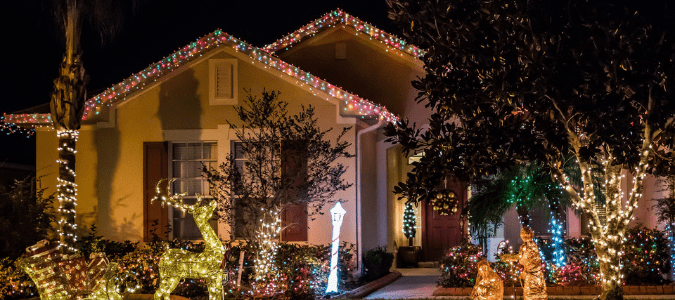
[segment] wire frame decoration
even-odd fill
[[[454,191],[445,189],[444,190],[438,191],[435,196],[430,201],[430,205],[432,205],[433,209],[439,213],[439,215],[446,216],[452,214],[457,213],[458,209],[458,199]]]

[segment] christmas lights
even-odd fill
[[[57,148],[59,157],[56,161],[60,166],[56,185],[57,191],[56,198],[59,203],[58,214],[59,216],[57,232],[59,236],[59,246],[68,252],[73,253],[78,252],[73,246],[77,240],[76,232],[77,226],[75,219],[76,218],[77,194],[77,184],[75,184],[76,171],[70,167],[73,166],[74,157],[77,151],[74,149],[79,135],[78,130],[59,129],[56,134],[60,144]]]
[[[51,244],[45,240],[27,249],[28,257],[22,260],[19,264],[35,283],[39,291],[40,299],[45,300],[80,299],[99,299],[122,300],[117,287],[112,279],[118,268],[117,263],[109,263],[103,253],[92,254],[88,261],[80,255],[71,255],[63,253],[63,249],[56,244]]]
[[[563,244],[563,227],[561,222],[557,220],[555,216],[552,216],[549,225],[549,231],[552,235],[551,239],[552,241],[553,255],[553,263],[558,267],[563,267],[566,263],[566,256]]]
[[[181,48],[158,62],[112,86],[108,89],[86,101],[83,117],[83,121],[99,114],[103,105],[110,106],[126,99],[129,95],[150,85],[165,75],[179,68],[189,62],[201,57],[207,52],[220,46],[229,47],[247,56],[251,63],[260,63],[266,68],[281,72],[280,76],[291,76],[301,85],[307,85],[312,93],[318,96],[324,93],[341,101],[342,110],[351,112],[363,117],[374,116],[389,122],[398,122],[398,117],[391,113],[383,106],[369,101],[346,91],[296,67],[263,50],[225,33],[221,30],[217,30]],[[14,126],[28,125],[38,127],[52,124],[51,114],[4,114],[5,122]]]
[[[170,300],[170,294],[176,287],[182,278],[203,279],[208,286],[209,300],[221,299],[223,290],[223,273],[225,249],[209,222],[217,205],[216,200],[205,204],[201,196],[197,194],[197,200],[195,205],[186,204],[183,198],[186,194],[171,194],[170,190],[174,179],[168,181],[165,195],[161,194],[160,185],[163,180],[159,181],[156,187],[157,196],[153,198],[151,202],[160,199],[162,205],[169,205],[191,213],[204,239],[205,248],[203,252],[196,253],[181,249],[168,249],[163,253],[159,263],[160,284],[154,295],[154,300]]]
[[[278,249],[279,234],[281,230],[281,220],[279,214],[281,207],[277,207],[270,210],[261,209],[262,215],[262,219],[259,220],[260,224],[256,231],[256,240],[258,243],[258,247],[254,264],[255,276],[254,288],[257,294],[263,296],[270,296],[278,291],[278,285],[280,281],[279,274],[275,265],[275,260]]]
[[[306,25],[296,31],[285,36],[273,43],[261,48],[265,51],[272,53],[277,52],[282,49],[288,49],[291,45],[295,44],[308,37],[313,36],[324,28],[334,27],[340,25],[353,28],[359,34],[367,35],[371,40],[374,39],[386,45],[388,49],[394,50],[408,54],[415,58],[421,58],[425,53],[425,51],[411,44],[407,44],[404,40],[383,31],[339,9],[337,9]]]
[[[416,234],[416,216],[414,208],[413,203],[409,202],[406,204],[403,216],[403,232],[405,236],[409,239],[409,246],[413,246],[413,239]]]

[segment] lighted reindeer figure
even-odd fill
[[[167,249],[162,256],[159,263],[160,285],[154,296],[154,300],[170,300],[170,294],[175,288],[181,279],[185,278],[198,279],[204,279],[208,286],[209,300],[221,299],[223,287],[222,283],[223,279],[222,264],[225,253],[225,248],[210,225],[209,220],[213,215],[213,211],[217,206],[217,202],[202,203],[204,198],[197,194],[197,202],[193,205],[184,203],[183,198],[186,194],[171,194],[170,188],[175,179],[168,181],[165,195],[161,194],[160,184],[162,180],[156,186],[157,195],[153,200],[160,199],[162,206],[167,204],[188,212],[192,215],[203,237],[205,245],[205,250],[199,254],[180,249]]]

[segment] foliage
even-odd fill
[[[394,260],[394,254],[387,252],[385,247],[377,247],[367,251],[363,259],[363,274],[361,280],[368,282],[375,280],[389,274],[391,268]]]
[[[113,242],[99,238],[87,238],[88,243],[81,243],[84,249],[105,250],[108,257],[119,265],[115,279],[122,293],[135,293],[152,294],[159,286],[160,281],[158,264],[165,247],[179,248],[195,252],[202,252],[205,244],[186,241],[166,241],[156,240],[147,245],[141,245],[129,241],[121,242]],[[274,299],[313,299],[325,290],[330,267],[330,245],[302,245],[282,243],[276,256],[276,269],[279,275],[278,288],[279,293]],[[248,299],[256,292],[252,290],[253,275],[252,268],[256,246],[251,244],[235,245],[228,242],[225,270],[229,276],[225,291],[227,299]],[[37,296],[37,290],[28,275],[16,266],[17,260],[3,257],[0,261],[0,299],[23,299]],[[344,242],[340,245],[338,269],[340,286],[345,286],[351,275],[353,268],[354,245]],[[208,295],[206,284],[201,280],[183,279],[172,294],[193,298],[204,298]],[[239,258],[239,253],[243,248],[246,252],[241,287],[237,289],[236,280]],[[95,230],[87,236],[95,236]]]
[[[460,245],[449,249],[444,257],[440,261],[442,273],[439,279],[438,284],[444,287],[470,287],[474,285],[478,270],[476,265],[483,255],[482,251],[480,247],[471,243],[467,240],[464,240]]]
[[[668,241],[663,232],[656,229],[648,229],[643,226],[637,226],[630,229],[626,236],[627,242],[627,246],[624,251],[622,262],[624,266],[623,271],[625,282],[635,285],[658,285],[667,283],[665,278],[672,267],[671,265]]]
[[[39,181],[33,178],[27,178],[23,180],[18,180],[9,186],[4,186],[0,185],[0,230],[3,234],[0,237],[0,257],[16,258],[22,254],[28,246],[32,245],[48,236],[53,230],[51,223],[55,218],[53,209],[54,195],[45,195],[45,189],[37,189]]]
[[[654,206],[657,212],[658,222],[667,224],[671,225],[675,224],[675,176],[671,176],[667,177],[663,177],[659,179],[659,184],[662,184],[664,187],[657,192],[665,192],[667,193],[665,197],[654,199],[657,202]]]
[[[109,240],[97,235],[97,229],[95,225],[91,225],[90,229],[88,234],[77,240],[76,247],[82,254],[85,258],[89,258],[92,253],[97,253],[101,252],[106,253],[106,257],[110,260],[115,260],[121,258],[127,254],[134,251],[136,249],[138,242],[134,243],[129,241],[119,242]]]
[[[517,164],[509,169],[498,173],[494,176],[484,177],[474,180],[475,190],[467,205],[467,209],[472,232],[481,240],[492,236],[501,223],[504,213],[515,205],[522,225],[529,226],[530,219],[529,214],[530,209],[547,205],[556,214],[570,203],[566,192],[561,189],[560,185],[552,180],[548,173],[543,172],[541,167],[538,163]]]
[[[245,231],[243,236],[251,238],[260,221],[261,207],[268,211],[275,211],[280,206],[307,204],[309,218],[321,213],[324,205],[335,203],[338,199],[333,198],[337,192],[345,190],[352,185],[341,179],[347,168],[340,161],[354,156],[347,151],[351,144],[341,139],[352,127],[345,127],[338,133],[334,143],[328,140],[327,136],[332,133],[332,129],[322,130],[318,127],[318,120],[312,106],[302,108],[300,112],[294,115],[289,115],[286,102],[279,100],[280,93],[274,92],[262,92],[262,98],[248,94],[242,106],[236,107],[237,116],[243,125],[239,126],[228,120],[230,127],[235,130],[236,137],[241,143],[241,153],[245,159],[242,165],[238,165],[234,155],[229,155],[224,163],[217,170],[204,168],[206,176],[219,203],[218,211],[220,219],[236,227],[234,222],[241,222]]]
[[[36,297],[38,294],[37,288],[27,273],[26,273],[18,266],[19,260],[6,257],[0,259],[0,299],[10,300],[17,299],[23,299]]]
[[[669,247],[663,232],[638,225],[629,230],[626,237],[625,252],[622,258],[624,280],[627,285],[656,285],[669,284],[668,280],[664,279],[672,267],[669,258]],[[568,257],[568,263],[562,267],[556,267],[552,262],[551,243],[544,240],[538,240],[546,282],[550,285],[577,286],[598,285],[600,278],[600,271],[598,259],[590,237],[568,239],[564,242]],[[460,287],[473,286],[476,273],[476,262],[480,252],[480,247],[472,244],[465,244],[449,249],[447,256],[441,260],[443,274],[438,283],[444,287]],[[495,271],[504,281],[504,286],[521,286],[517,276],[523,269],[505,262],[500,258],[504,254],[511,254],[508,250],[501,248],[495,255],[495,261],[492,265]]]
[[[643,179],[645,174],[666,175],[674,173],[675,102],[671,101],[675,87],[675,35],[672,8],[666,1],[566,1],[522,0],[495,1],[455,0],[424,1],[390,0],[390,17],[399,23],[409,41],[426,50],[423,59],[426,75],[412,84],[419,91],[418,100],[433,110],[428,127],[423,131],[405,121],[387,126],[385,131],[391,141],[401,144],[405,153],[424,151],[423,157],[415,164],[407,182],[399,184],[399,189],[414,201],[427,197],[442,177],[451,174],[466,180],[508,169],[517,163],[539,161],[569,193],[573,203],[592,219],[591,230],[603,274],[601,299],[622,299],[619,263],[622,246],[621,234],[625,233],[643,189]],[[602,227],[594,196],[593,170],[601,170],[608,222]],[[579,166],[583,185],[573,185],[567,178],[562,161],[571,155]],[[633,170],[635,177],[627,193],[628,201],[621,201],[621,169]]]

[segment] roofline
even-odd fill
[[[110,106],[116,104],[131,95],[175,70],[200,57],[205,53],[220,46],[228,46],[239,52],[248,56],[255,62],[259,62],[270,68],[276,69],[299,80],[299,85],[308,85],[324,92],[340,101],[344,101],[345,108],[367,115],[375,115],[389,122],[394,122],[398,120],[397,116],[390,112],[382,105],[377,104],[329,83],[284,61],[279,58],[230,35],[219,29],[179,49],[158,62],[152,64],[143,70],[125,79],[86,101],[84,114],[82,119],[86,120],[93,115],[97,114],[100,108],[104,105]],[[51,114],[4,114],[4,122],[11,125],[30,124],[37,126],[47,126],[52,124]]]
[[[287,49],[293,45],[299,43],[304,39],[313,36],[324,29],[339,25],[348,26],[354,28],[357,33],[365,34],[389,47],[407,54],[417,59],[421,58],[425,53],[425,51],[414,45],[408,43],[404,40],[397,37],[361,20],[354,16],[349,14],[338,8],[330,12],[308,24],[270,44],[266,45],[262,49],[270,53],[276,53]]]

